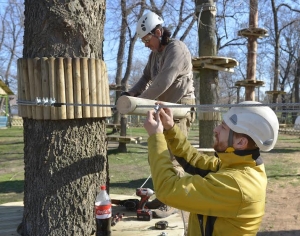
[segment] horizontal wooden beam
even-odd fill
[[[118,111],[122,114],[135,115],[139,115],[146,116],[148,111],[151,110],[151,107],[155,107],[156,100],[151,100],[142,98],[127,96],[121,96],[117,101],[116,106]],[[190,111],[190,107],[184,107],[180,104],[173,103],[163,102],[165,106],[171,105],[170,109],[172,110],[173,114],[174,119],[182,118],[186,117]],[[147,106],[148,107],[143,107],[143,106]]]
[[[124,143],[134,143],[136,144],[141,142],[142,138],[142,137],[125,136],[118,136],[114,135],[110,135],[106,137],[107,141],[114,141]]]

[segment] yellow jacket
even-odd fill
[[[216,156],[209,156],[204,154],[200,154],[187,140],[176,125],[171,129],[163,133],[150,136],[148,140],[149,156],[149,161],[156,197],[161,201],[170,206],[190,212],[188,231],[188,236],[227,236],[256,235],[264,214],[267,179],[263,163],[262,163],[258,149],[250,151],[236,151],[229,153],[216,153]],[[170,161],[167,143],[170,149],[180,163],[189,174],[181,178],[177,176]]]

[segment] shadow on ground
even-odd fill
[[[6,193],[13,192],[20,193],[24,191],[24,180],[14,180],[12,181],[8,181],[0,182],[0,193]]]
[[[147,178],[142,178],[144,179],[139,179],[130,181],[114,183],[110,183],[109,186],[115,188],[131,188],[135,190],[137,188],[141,187],[143,184],[143,188],[148,188],[153,189],[153,187],[152,178],[148,179],[148,180],[145,184],[145,182]]]
[[[300,230],[292,230],[288,231],[279,231],[263,232],[258,232],[257,236],[299,236],[300,234]]]

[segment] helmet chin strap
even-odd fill
[[[228,138],[228,146],[226,150],[224,151],[227,152],[232,152],[236,149],[233,148],[233,132],[230,128]]]

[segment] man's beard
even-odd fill
[[[223,142],[219,142],[219,140],[216,136],[214,139],[214,143],[213,147],[216,152],[223,152],[225,151],[227,147],[227,143]]]

